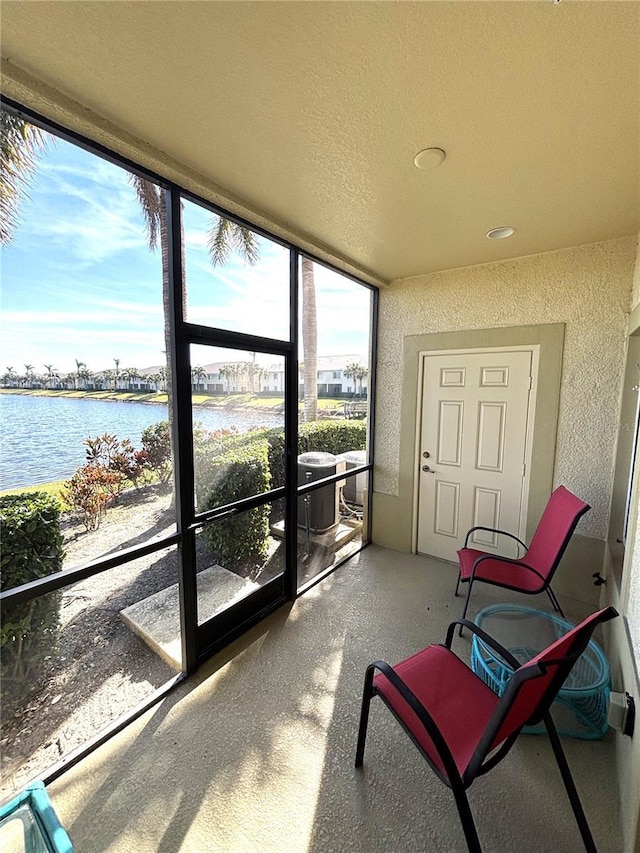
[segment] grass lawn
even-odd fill
[[[32,486],[28,486],[7,490],[0,492],[0,497],[11,495],[38,492],[43,492],[56,498],[60,505],[62,512],[70,509],[63,499],[61,493],[65,481],[61,480]]]
[[[24,394],[36,396],[42,396],[112,400],[167,404],[167,394],[163,392],[116,391],[104,390],[100,391],[33,389],[14,388],[1,388],[0,393],[17,394]],[[245,407],[271,409],[284,406],[284,400],[282,396],[271,397],[257,396],[249,394],[220,394],[212,395],[193,393],[191,402],[195,405],[230,408],[237,407]],[[340,411],[345,404],[345,399],[321,398],[317,403],[319,411]],[[299,409],[303,408],[303,401],[299,400]]]
[[[110,390],[62,390],[36,389],[2,388],[0,393],[50,397],[63,397],[79,399],[93,399],[161,403],[167,404],[167,392],[114,391]]]

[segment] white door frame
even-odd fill
[[[514,531],[519,538],[526,542],[526,527],[528,510],[531,466],[538,380],[539,374],[540,344],[526,344],[513,346],[431,350],[420,350],[418,354],[418,390],[415,413],[415,431],[412,518],[412,535],[411,552],[417,554],[418,532],[418,505],[419,499],[421,436],[422,426],[425,358],[431,356],[448,355],[446,356],[522,351],[531,352],[531,385],[526,428],[525,461],[525,472],[522,489],[518,531]]]

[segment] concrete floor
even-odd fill
[[[325,853],[345,851],[356,853],[457,853],[466,849],[451,792],[437,779],[379,700],[373,702],[364,768],[358,772],[353,765],[363,673],[368,662],[382,658],[392,663],[429,643],[443,639],[448,622],[459,615],[463,601],[454,598],[455,568],[445,562],[391,552],[371,545],[290,607],[283,608],[204,666],[197,675],[50,786],[50,796],[79,853],[103,851],[186,851],[234,853]],[[523,735],[505,760],[468,790],[484,853],[569,853],[583,848],[546,736]],[[622,848],[611,732],[601,741],[562,739],[600,853],[617,853]],[[473,612],[496,601],[520,600],[494,588],[479,589],[472,600]],[[585,615],[585,607],[563,598],[566,615],[575,620]],[[469,640],[463,637],[456,649],[468,657]],[[527,602],[546,610],[548,603],[540,597]]]

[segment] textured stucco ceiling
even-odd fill
[[[345,2],[18,2],[3,0],[1,46],[4,68],[24,71],[199,174],[249,210],[257,211],[288,233],[306,238],[384,280],[536,253],[633,234],[640,228],[640,3],[630,2]],[[431,145],[446,148],[446,162],[434,171],[418,171],[412,162],[416,152]],[[488,241],[485,231],[499,225],[513,225],[518,231],[510,240]]]

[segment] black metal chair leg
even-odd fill
[[[549,597],[554,608],[560,615],[563,619],[567,617],[565,617],[557,598],[550,585],[546,590]]]
[[[355,762],[355,768],[362,767],[364,754],[368,722],[369,711],[371,699],[373,695],[373,686],[374,668],[370,666],[366,671],[363,692],[361,711]]]
[[[453,785],[452,789],[456,802],[469,853],[482,853],[482,850],[473,818],[466,794],[463,788]]]
[[[555,756],[574,814],[587,853],[597,853],[597,849],[581,803],[555,726],[549,712],[543,718]]]
[[[472,588],[472,584],[473,582],[470,578],[469,585],[465,602],[462,614],[460,618],[465,620],[470,599]],[[461,624],[460,626],[458,634],[462,638],[463,627]]]

